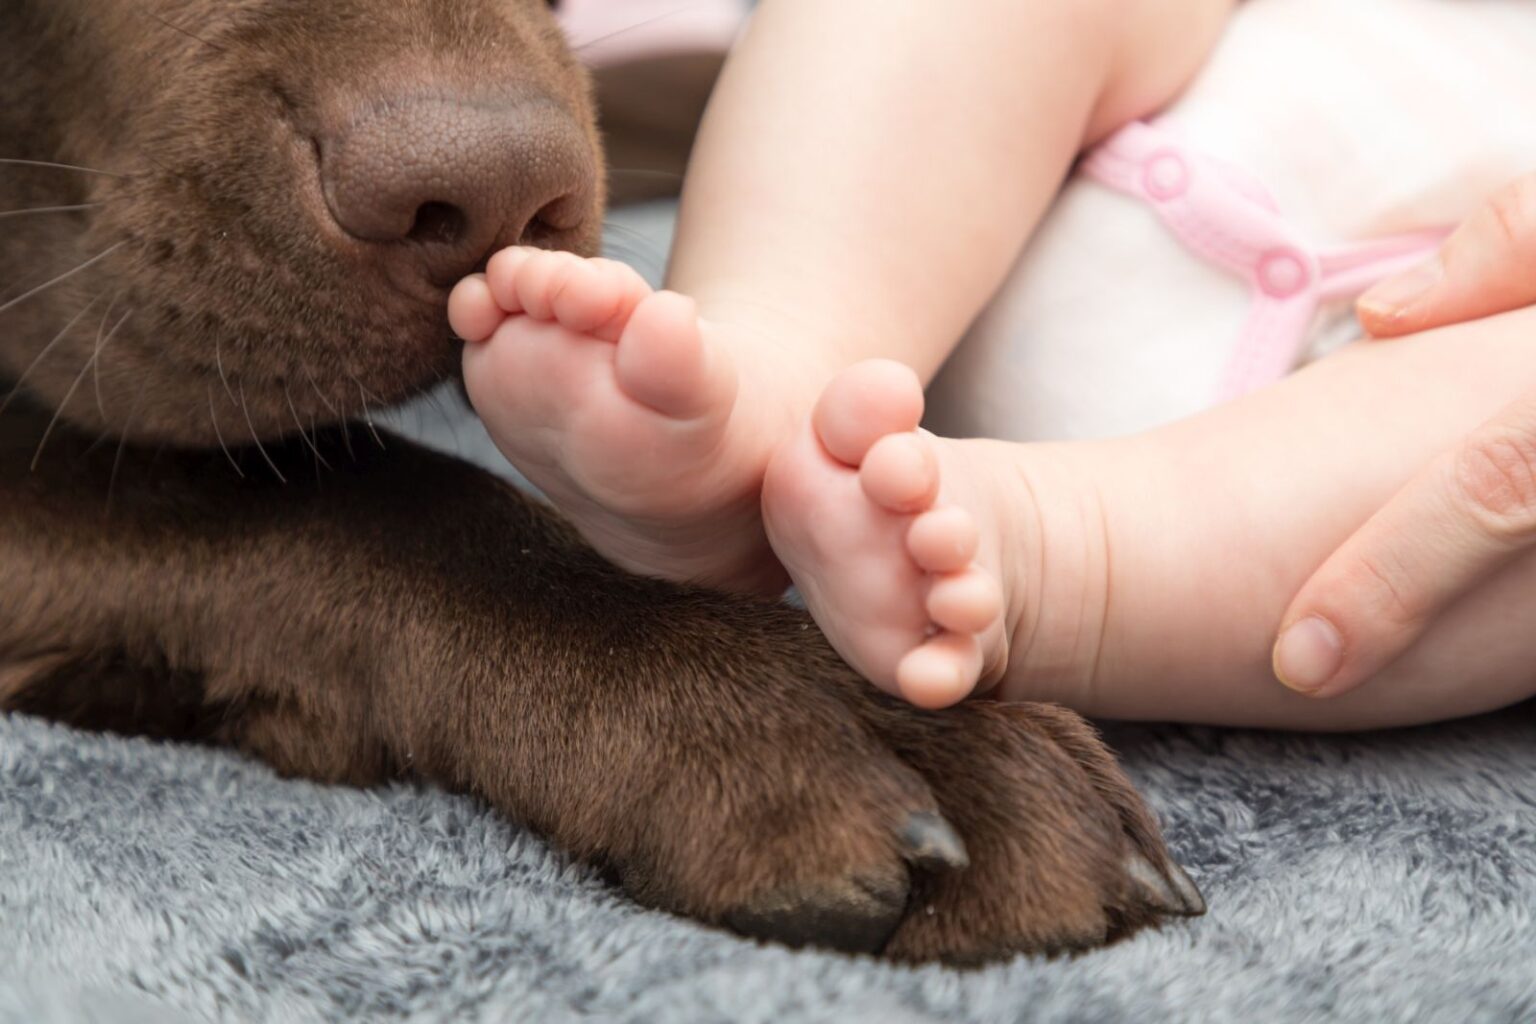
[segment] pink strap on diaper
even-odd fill
[[[1088,154],[1081,163],[1082,172],[1107,186],[1147,202],[1181,242],[1198,256],[1247,280],[1254,293],[1249,315],[1221,383],[1219,398],[1226,401],[1270,384],[1286,375],[1301,358],[1307,332],[1322,300],[1354,297],[1378,281],[1429,257],[1449,233],[1442,229],[1403,234],[1357,244],[1315,247],[1281,216],[1271,195],[1256,181],[1229,165],[1197,153],[1166,129],[1140,122],[1127,126]]]

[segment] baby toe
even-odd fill
[[[612,276],[602,268],[586,260],[580,260],[557,272],[551,280],[549,302],[553,318],[571,331],[594,335],[598,329],[618,317],[625,294],[615,287]]]
[[[555,318],[553,300],[572,275],[579,272],[584,261],[570,253],[547,251],[536,251],[526,258],[515,274],[515,286],[518,303],[524,313],[538,320],[550,320]]]
[[[832,457],[849,466],[859,466],[875,442],[886,435],[914,431],[923,416],[923,398],[921,385],[913,371],[902,364],[887,360],[869,360],[844,370],[829,384],[816,405],[813,417],[815,431],[822,445]]]
[[[926,603],[927,613],[934,623],[946,630],[957,633],[980,633],[995,623],[1002,614],[1003,602],[1001,590],[995,578],[979,568],[972,568],[940,576],[931,585]]]
[[[504,312],[510,315],[523,312],[518,295],[517,283],[520,269],[538,250],[522,247],[510,247],[499,251],[489,259],[485,273],[487,284],[494,299]]]
[[[451,292],[448,303],[448,317],[451,328],[458,337],[468,342],[478,343],[487,340],[507,315],[495,301],[484,275],[476,274],[462,280]]]
[[[632,296],[636,303],[654,291],[651,286],[641,274],[630,265],[621,261],[603,257],[594,257],[587,260],[588,264],[598,268],[607,275],[611,286]]]
[[[681,419],[693,419],[717,412],[728,413],[734,398],[734,378],[704,343],[695,302],[691,299],[673,292],[657,292],[640,302],[620,340],[614,367],[620,387],[633,399],[666,416]]]
[[[979,530],[974,517],[966,508],[951,505],[928,510],[914,519],[907,534],[907,547],[910,557],[924,572],[937,573],[956,572],[966,568],[975,560],[979,547]]]
[[[980,645],[973,635],[942,632],[906,654],[897,665],[896,678],[898,690],[903,699],[920,708],[937,710],[957,704],[972,693],[979,678],[982,665]]]
[[[597,270],[605,295],[612,296],[614,304],[612,317],[592,328],[591,333],[603,341],[618,342],[639,304],[653,293],[651,286],[634,268],[621,262],[602,258],[594,258],[587,261],[587,265]]]
[[[905,514],[923,511],[931,507],[938,494],[940,479],[939,466],[931,445],[916,433],[906,432],[883,436],[867,451],[860,469],[860,480],[865,494],[872,502],[888,511]]]

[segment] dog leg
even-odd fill
[[[31,470],[42,418],[8,413],[0,429],[0,709],[35,711],[80,724],[206,738],[248,750],[285,772],[362,785],[409,773],[480,795],[581,858],[609,869],[639,901],[766,938],[871,952],[886,946],[905,959],[966,959],[1087,944],[1194,904],[1167,896],[1178,876],[1138,799],[1081,722],[1058,711],[973,707],[932,715],[890,701],[850,673],[799,611],[625,575],[598,559],[559,521],[490,475],[391,437],[353,458],[335,437],[232,455],[243,476],[219,453],[138,452],[58,433]]]

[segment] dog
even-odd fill
[[[923,713],[882,696],[837,659],[805,615],[788,607],[627,575],[600,560],[555,516],[491,475],[373,428],[374,413],[456,375],[460,348],[445,326],[446,289],[509,243],[596,252],[606,185],[590,83],[541,0],[0,0],[0,394],[10,393],[0,417],[0,710],[47,716],[81,727],[228,745],[293,776],[361,786],[414,777],[473,794],[613,877],[637,902],[765,939],[922,961],[973,963],[1014,953],[1087,948],[1203,905],[1134,790],[1086,723],[1057,707],[976,702],[942,713]]]

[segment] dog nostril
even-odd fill
[[[455,245],[462,241],[468,231],[468,222],[465,213],[454,205],[443,202],[431,201],[423,204],[417,209],[408,237],[415,241]]]
[[[556,233],[542,218],[536,217],[525,227],[518,240],[518,244],[525,247],[541,247]]]
[[[519,244],[526,246],[540,246],[579,225],[579,216],[572,224],[571,207],[575,201],[575,197],[567,195],[548,202],[535,213],[525,226],[519,239]]]

